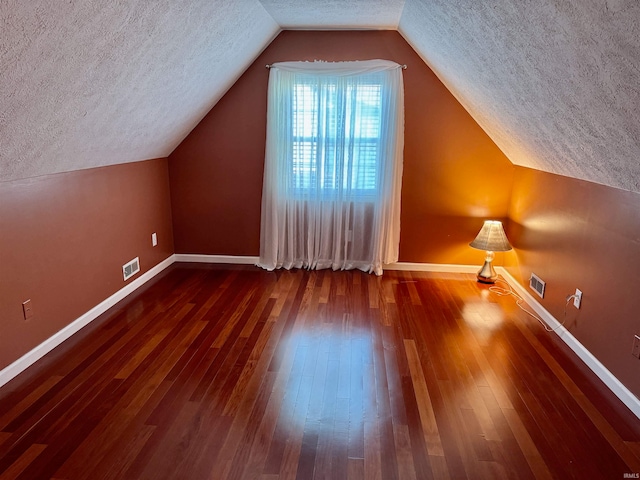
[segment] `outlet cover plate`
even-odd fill
[[[636,335],[635,334],[634,338],[632,350],[632,355],[640,359],[640,336]]]
[[[580,309],[581,302],[582,298],[582,291],[576,288],[575,295],[573,299],[573,304],[576,309]]]
[[[22,303],[23,312],[24,320],[27,320],[33,317],[33,311],[31,302],[30,298]]]

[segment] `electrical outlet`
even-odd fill
[[[632,355],[635,357],[640,359],[640,336],[636,335],[635,334],[632,349]]]
[[[582,291],[581,291],[578,289],[576,289],[573,300],[573,304],[576,309],[579,309],[581,304],[582,296]]]
[[[33,313],[31,301],[30,298],[22,303],[23,312],[24,320],[27,320],[33,317]]]
[[[152,233],[152,246],[156,247],[158,243],[157,239],[157,235],[154,231],[154,233]]]

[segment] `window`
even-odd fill
[[[400,198],[404,128],[402,72],[398,64],[383,60],[371,60],[356,62],[283,62],[272,65],[269,77],[266,149],[261,218],[260,265],[266,269],[301,267],[307,268],[360,269],[381,275],[383,263],[397,262],[400,224]]]
[[[325,192],[334,192],[340,189],[350,189],[362,195],[375,192],[379,183],[379,169],[381,118],[382,84],[371,79],[364,83],[348,84],[340,88],[335,80],[321,83],[313,83],[307,80],[298,81],[293,85],[292,106],[292,146],[290,180],[295,190],[319,189]]]

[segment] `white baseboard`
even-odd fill
[[[383,270],[410,271],[434,272],[443,273],[477,273],[481,266],[446,264],[421,263],[401,262],[394,262],[396,263],[386,264],[383,266]]]
[[[249,265],[253,265],[257,264],[259,260],[259,256],[241,256],[219,255],[189,254],[175,254],[175,261],[178,262],[203,263],[237,264]]]
[[[172,255],[155,266],[100,303],[27,353],[0,371],[0,387],[8,382],[74,334],[94,320],[100,315],[160,273],[175,262],[175,256]]]
[[[388,264],[384,264],[383,270],[410,271],[439,272],[442,273],[475,273],[479,270],[479,266],[467,265],[443,264],[421,263],[399,262]],[[259,256],[241,256],[219,255],[193,254],[175,254],[176,262],[205,263],[235,264],[250,265],[256,265],[259,261]]]
[[[503,267],[497,267],[496,269],[519,295],[526,301],[550,328],[557,329],[555,332],[572,350],[638,418],[640,418],[640,400],[629,390],[587,349],[564,327],[531,295],[527,289],[523,286]]]

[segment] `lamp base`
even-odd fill
[[[477,274],[477,281],[482,283],[489,284],[493,284],[497,280],[498,276],[494,269],[493,270],[492,261],[494,257],[494,252],[490,251],[487,251],[485,261],[482,267]]]

